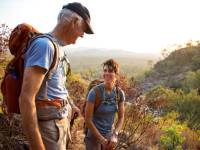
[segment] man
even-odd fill
[[[64,46],[71,44],[75,44],[78,37],[83,37],[84,32],[88,34],[93,34],[93,31],[90,25],[90,15],[88,9],[79,3],[69,3],[63,7],[58,16],[57,24],[53,30],[49,35],[54,42],[45,37],[38,38],[32,42],[24,56],[25,62],[25,66],[23,82],[22,89],[20,96],[20,109],[22,117],[22,122],[24,130],[30,144],[30,149],[33,150],[62,150],[66,149],[66,142],[70,139],[69,129],[70,113],[71,108],[77,108],[69,101],[68,96],[69,98],[68,92],[65,86],[66,76],[66,72],[65,70],[66,64],[64,52]],[[55,45],[57,45],[59,54],[59,58],[57,68],[52,73],[51,78],[48,78],[47,75],[52,63],[55,52]]]

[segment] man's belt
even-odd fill
[[[61,108],[68,104],[68,100],[60,99],[50,99],[48,100],[36,100],[36,107],[41,107],[39,108],[49,106],[54,106],[58,108]]]

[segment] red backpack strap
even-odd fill
[[[100,90],[99,86],[95,86],[97,87],[94,87],[95,94],[96,94],[94,106],[94,112],[96,112],[96,111],[100,105],[101,103],[101,99]]]
[[[115,99],[117,104],[119,105],[120,99],[120,89],[118,80],[117,79],[115,87],[116,93],[115,97],[117,97]]]
[[[39,35],[35,37],[31,40],[29,44],[33,42],[34,40],[38,38],[42,38],[44,37],[49,39],[53,45],[54,47],[54,55],[52,63],[46,75],[47,78],[46,83],[45,98],[46,99],[48,99],[48,94],[47,90],[48,84],[48,80],[50,80],[54,71],[55,71],[58,65],[59,57],[59,48],[55,42],[54,42],[52,37],[50,36],[52,35],[46,34],[42,34],[40,35]]]
[[[96,82],[98,80],[94,80],[96,81],[93,81],[91,85],[89,86],[87,96],[89,92],[92,88],[94,90],[95,94],[94,108],[94,112],[97,110],[101,103],[101,99],[100,90],[98,86],[92,87],[93,85],[92,86],[93,82]],[[81,114],[82,112],[82,114],[85,118],[85,109],[87,101],[85,101],[82,108],[83,108]]]
[[[58,64],[59,56],[59,49],[57,45],[52,39],[53,38],[51,38],[47,35],[44,36],[47,37],[52,43],[54,47],[55,52],[54,53],[53,61],[51,65],[47,74],[47,78],[50,79],[51,79],[52,74],[56,69]]]
[[[59,49],[56,43],[54,42],[52,37],[48,34],[40,34],[36,36],[29,42],[28,46],[29,45],[35,40],[39,38],[43,38],[44,37],[49,39],[53,45],[55,52],[54,50],[54,55],[52,63],[48,71],[47,76],[48,79],[51,79],[52,73],[53,72],[54,72],[57,67],[59,58]]]

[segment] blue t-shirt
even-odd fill
[[[112,127],[114,120],[115,114],[118,110],[118,105],[116,101],[116,92],[115,88],[113,89],[111,93],[109,93],[105,92],[104,83],[97,85],[99,89],[101,102],[97,109],[95,111],[94,109],[93,118],[93,122],[94,124],[101,134],[106,136],[108,134],[112,132]],[[93,88],[89,92],[87,99],[88,102],[93,103],[95,102],[96,94]],[[125,96],[124,91],[120,89],[119,92],[120,101],[118,102],[124,102],[125,100]],[[88,130],[87,137],[89,137],[93,136],[89,128]]]
[[[47,93],[48,99],[52,99],[56,98],[67,99],[68,93],[68,92],[65,86],[66,82],[66,72],[67,64],[66,60],[67,60],[66,56],[66,52],[64,48],[57,40],[52,37],[52,39],[58,47],[59,55],[59,60],[58,65],[50,80],[46,76],[42,83],[42,84],[37,94],[36,99],[41,100],[46,98],[46,90],[47,88]],[[43,38],[38,38],[32,42],[30,46],[25,54],[24,62],[25,68],[27,67],[38,66],[43,68],[46,69],[46,73],[47,73],[53,61],[54,54],[55,50],[52,42],[46,37],[41,37]]]

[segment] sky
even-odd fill
[[[78,39],[75,45],[69,46],[74,48],[79,47],[97,48],[118,49],[140,53],[160,53],[161,49],[167,48],[175,44],[183,44],[190,40],[197,41],[195,40],[200,40],[200,0],[75,0],[76,2],[80,2],[89,9],[91,16],[91,24],[95,32],[94,36],[85,34],[83,39]],[[57,16],[63,5],[74,1],[70,0],[0,0],[0,23],[6,23],[10,28],[14,28],[18,24],[25,22],[31,24],[41,32],[50,32],[56,24]]]

